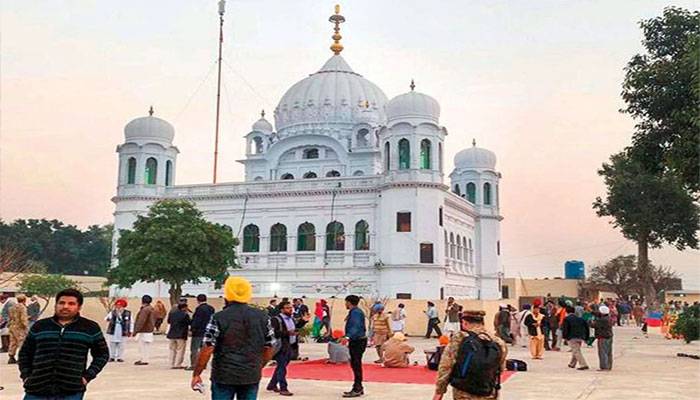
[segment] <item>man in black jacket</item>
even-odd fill
[[[55,313],[53,317],[39,320],[32,327],[19,353],[18,364],[26,395],[25,400],[45,400],[59,398],[66,400],[82,400],[87,384],[96,377],[108,361],[109,351],[99,325],[95,322],[80,316],[80,312],[83,302],[83,295],[76,289],[64,289],[56,295]],[[88,351],[93,359],[90,366],[86,368]]]
[[[589,328],[587,322],[581,317],[583,313],[583,307],[577,306],[575,310],[572,306],[566,306],[567,315],[568,314],[564,320],[562,331],[563,338],[568,341],[568,343],[572,350],[572,356],[569,364],[567,365],[571,368],[575,368],[577,363],[579,364],[578,370],[585,370],[589,369],[585,359],[581,351],[581,345],[589,339]]]
[[[168,315],[167,321],[169,325],[169,329],[166,336],[169,340],[169,360],[172,369],[181,369],[184,357],[189,328],[191,321],[189,314],[187,312],[188,307],[187,303],[179,303]]]
[[[288,301],[282,301],[280,304],[280,315],[271,318],[271,323],[275,333],[275,338],[280,341],[280,345],[279,350],[274,357],[276,364],[276,368],[268,385],[266,390],[277,392],[281,395],[286,396],[294,395],[288,391],[288,385],[286,379],[286,370],[292,355],[292,345],[296,343],[298,339],[297,334],[298,329],[301,329],[310,319],[309,313],[296,320],[293,317],[294,310],[292,304]]]
[[[204,293],[197,296],[198,305],[193,314],[191,324],[191,332],[192,336],[190,346],[190,366],[186,370],[193,370],[197,362],[202,344],[202,341],[206,327],[215,311],[215,310],[211,305],[207,304],[207,297]]]

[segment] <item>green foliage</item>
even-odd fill
[[[18,219],[11,223],[0,222],[0,248],[7,247],[12,247],[23,253],[28,261],[33,262],[46,267],[47,272],[56,274],[91,275],[103,276],[106,272],[110,263],[112,225],[99,226],[93,225],[82,231],[73,225],[66,225],[57,220]]]
[[[696,304],[691,306],[690,306],[679,315],[675,323],[672,327],[671,332],[673,334],[682,335],[687,344],[691,342],[691,341],[700,340],[700,305]]]
[[[68,288],[78,288],[78,284],[74,281],[69,279],[62,275],[52,274],[28,274],[23,276],[19,283],[19,286],[22,292],[32,295],[36,295],[45,301],[45,304],[41,311],[42,315],[48,305],[49,299],[53,297],[62,290]]]
[[[640,23],[644,36],[643,43],[647,54],[636,54],[627,65],[622,94],[627,106],[623,111],[633,116],[637,121],[633,150],[637,159],[644,160],[646,168],[656,173],[670,172],[678,177],[683,187],[691,193],[700,191],[700,162],[698,149],[700,145],[700,62],[700,12],[668,7],[661,16]]]
[[[108,272],[108,281],[123,287],[129,287],[138,281],[153,282],[161,280],[171,285],[170,294],[171,303],[175,304],[180,296],[182,285],[187,282],[200,283],[203,278],[214,280],[218,284],[222,284],[226,277],[228,268],[237,268],[235,249],[237,242],[229,227],[206,221],[199,210],[190,202],[182,200],[163,200],[151,206],[147,215],[138,217],[131,231],[121,230],[118,242],[118,266]]]
[[[605,163],[599,173],[604,179],[607,189],[607,198],[604,200],[598,197],[593,206],[599,216],[613,217],[612,224],[621,230],[625,237],[638,242],[643,239],[652,248],[660,247],[663,242],[671,244],[680,250],[698,247],[697,229],[700,225],[699,210],[692,197],[683,189],[673,175],[657,175],[645,169],[643,164],[630,156],[626,151],[611,156],[610,163]]]
[[[643,276],[644,270],[640,269],[634,255],[622,255],[614,258],[603,264],[595,266],[591,271],[590,275],[586,282],[586,286],[599,289],[602,288],[612,291],[619,297],[624,298],[633,294],[640,295],[644,293],[645,288],[643,284],[645,281]],[[677,289],[676,283],[678,278],[677,274],[666,267],[656,266],[649,262],[647,268],[650,273],[654,293],[667,290]]]

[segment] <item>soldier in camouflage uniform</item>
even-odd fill
[[[445,349],[442,355],[439,366],[435,394],[432,400],[442,400],[445,393],[450,382],[450,377],[461,345],[467,331],[477,334],[481,338],[487,338],[497,343],[501,350],[501,370],[505,372],[505,363],[508,351],[505,343],[499,338],[492,334],[488,333],[484,326],[484,311],[464,311],[461,320],[461,331],[453,335],[448,345]],[[478,396],[457,389],[453,387],[453,400],[467,400],[498,399],[498,392],[488,396]]]
[[[9,310],[9,322],[8,327],[10,339],[9,348],[9,357],[8,364],[15,364],[16,362],[15,355],[23,343],[27,335],[29,328],[29,323],[26,304],[26,296],[21,294],[16,296],[17,303]]]

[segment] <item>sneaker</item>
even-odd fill
[[[124,360],[120,358],[115,360],[118,362],[124,362]]]
[[[188,371],[193,371],[194,369],[194,367],[190,366],[188,367],[186,367],[185,370]]]
[[[108,362],[115,362],[115,359],[114,358],[110,358],[109,357]]]
[[[376,364],[381,364],[384,362],[380,359],[376,360],[373,362]]]
[[[585,366],[577,368],[577,370],[588,370],[589,368],[588,366]]]
[[[265,389],[268,391],[276,392],[280,392],[280,391],[277,387],[273,387],[269,386]]]
[[[8,360],[8,364],[17,364],[17,361],[14,356],[10,356]]]
[[[575,368],[575,365],[568,364],[568,367],[571,368]]]
[[[282,396],[293,396],[293,393],[285,389],[286,390],[280,390],[279,393]]]
[[[359,397],[365,394],[364,393],[363,391],[353,391],[355,390],[348,392],[344,392],[342,397],[345,398],[350,398]]]

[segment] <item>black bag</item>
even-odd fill
[[[501,350],[498,344],[489,339],[483,339],[470,331],[467,337],[465,337],[458,352],[456,361],[451,372],[450,383],[456,389],[478,396],[487,396],[495,394],[500,390],[500,381],[501,367],[500,363],[501,355]]]
[[[444,348],[443,346],[438,346],[440,347],[437,347],[435,352],[431,354],[427,362],[427,369],[436,371],[438,370],[441,358]]]
[[[510,371],[527,371],[527,363],[521,360],[513,359],[510,359],[506,360],[506,369]]]

